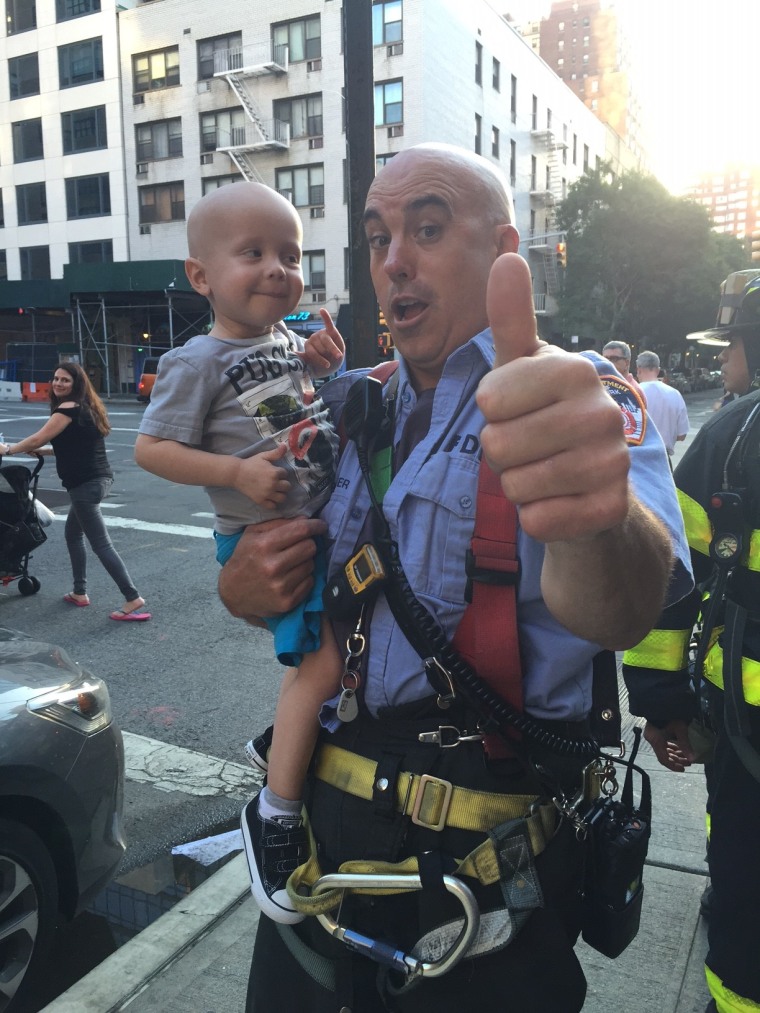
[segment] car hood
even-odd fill
[[[5,706],[24,701],[65,685],[81,677],[83,670],[61,647],[33,639],[18,631],[0,627],[0,700]]]

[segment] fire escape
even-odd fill
[[[277,120],[267,120],[262,116],[254,97],[251,86],[256,79],[265,75],[281,76],[288,72],[288,45],[267,46],[241,46],[215,53],[215,77],[224,78],[239,100],[247,115],[248,121],[243,127],[233,127],[227,135],[219,133],[216,150],[227,153],[244,177],[250,181],[265,182],[255,166],[254,157],[257,152],[288,149],[290,142],[290,124]]]
[[[563,198],[559,168],[559,152],[568,145],[557,137],[551,129],[531,131],[538,152],[544,155],[544,177],[541,182],[537,177],[531,180],[530,198],[532,211],[543,211],[544,221],[543,229],[534,228],[528,240],[529,261],[534,281],[534,307],[537,315],[552,316],[557,312],[556,298],[561,288],[561,271],[558,265],[559,244],[565,244],[565,233],[556,231],[556,203]],[[540,171],[537,166],[536,177]]]

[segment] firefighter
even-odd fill
[[[760,1010],[760,868],[757,857],[760,824],[760,388],[760,275],[748,271],[732,273],[724,283],[716,327],[690,337],[704,344],[724,346],[719,357],[725,389],[739,397],[706,422],[674,472],[698,586],[690,596],[664,610],[657,627],[638,645],[624,655],[624,675],[629,691],[631,712],[648,718],[645,733],[661,764],[678,773],[697,760],[696,739],[688,727],[702,727],[704,712],[715,739],[713,759],[707,764],[709,829],[708,864],[712,887],[709,909],[706,975],[712,999],[706,1010],[733,1013]],[[700,644],[692,678],[689,665],[689,646],[697,621]]]

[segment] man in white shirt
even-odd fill
[[[673,455],[676,442],[684,440],[689,431],[689,421],[686,405],[680,392],[665,383],[658,380],[660,361],[656,353],[649,351],[639,353],[636,361],[638,381],[646,396],[647,410],[662,438],[669,455]]]

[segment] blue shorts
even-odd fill
[[[265,620],[267,626],[273,634],[277,659],[282,665],[298,667],[305,654],[315,652],[320,647],[320,634],[321,616],[323,609],[322,594],[326,581],[326,558],[322,541],[318,538],[314,570],[314,586],[309,595],[303,602],[288,613]],[[229,560],[242,534],[242,530],[232,535],[224,535],[214,531],[217,560],[222,566]]]

